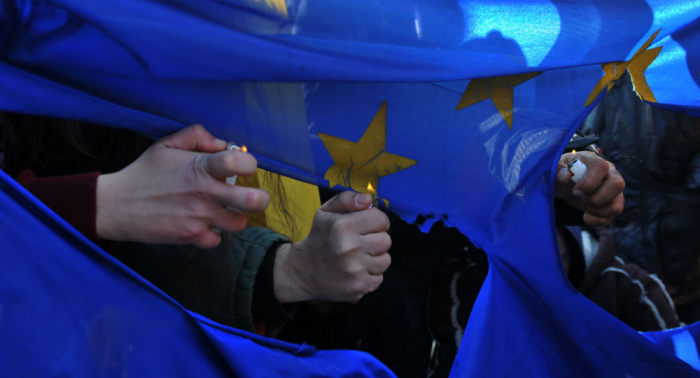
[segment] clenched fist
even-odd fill
[[[371,195],[350,192],[343,192],[330,200],[317,210],[309,235],[296,245],[286,244],[279,248],[274,270],[274,282],[275,292],[280,302],[291,302],[315,299],[356,302],[367,293],[376,290],[383,280],[383,274],[391,262],[391,257],[387,252],[391,245],[391,240],[387,232],[389,228],[389,218],[378,209],[367,209],[371,203]]]

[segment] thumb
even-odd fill
[[[371,195],[352,192],[350,190],[339,194],[334,197],[321,206],[320,210],[335,213],[348,213],[367,209],[371,203],[372,199]]]
[[[566,165],[560,161],[558,164],[557,171],[555,178],[555,182],[558,184],[565,184],[571,181],[571,177],[574,175],[568,170],[567,165]]]
[[[216,138],[212,135],[202,126],[197,124],[188,127],[161,139],[158,143],[164,147],[169,148],[208,153],[220,151],[225,149],[227,145],[226,141]]]

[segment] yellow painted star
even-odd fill
[[[416,161],[390,153],[386,152],[386,126],[387,106],[385,100],[358,142],[354,142],[318,132],[319,136],[333,159],[334,163],[326,172],[324,178],[329,181],[329,188],[338,185],[352,189],[358,192],[367,193],[368,183],[378,190],[380,178],[390,175],[415,165]]]
[[[514,88],[519,85],[541,74],[542,72],[529,73],[487,78],[475,79],[471,80],[455,110],[459,110],[490,98],[510,128],[512,128],[513,118],[513,104]]]
[[[262,0],[269,8],[273,9],[286,18],[288,16],[288,12],[285,0]],[[257,2],[261,2],[261,0],[254,0]]]
[[[660,29],[651,36],[633,56],[628,62],[614,62],[602,64],[604,75],[596,85],[586,101],[585,106],[591,105],[604,89],[610,90],[618,79],[624,74],[625,70],[629,72],[634,88],[638,95],[644,100],[651,102],[657,102],[652,91],[648,85],[644,74],[649,65],[654,61],[661,51],[662,46],[647,50],[660,31]]]

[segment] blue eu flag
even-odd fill
[[[364,192],[370,184],[395,212],[411,222],[419,214],[454,225],[488,253],[491,269],[470,317],[452,372],[453,376],[695,376],[699,367],[694,326],[667,333],[640,335],[584,298],[571,287],[559,263],[552,209],[554,167],[567,140],[595,104],[625,72],[630,74],[638,96],[655,105],[700,115],[700,3],[659,0],[520,1],[316,0],[136,1],[6,0],[1,3],[0,109],[74,119],[140,131],[156,138],[199,122],[219,138],[246,144],[264,168],[322,186]],[[317,352],[225,329],[186,311],[83,240],[3,176],[2,240],[9,249],[2,258],[0,332],[26,342],[21,349],[3,343],[0,365],[13,372],[63,372],[57,366],[78,374],[98,367],[143,374],[177,361],[185,371],[222,372],[228,365],[239,375],[254,375],[260,357],[273,374],[292,375],[391,374],[369,356],[347,352]],[[58,246],[48,252],[31,240],[38,230]],[[64,318],[59,329],[41,323],[50,316]],[[132,345],[148,352],[131,363]],[[170,322],[166,333],[154,326],[160,317]]]

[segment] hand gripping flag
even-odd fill
[[[418,214],[456,226],[488,254],[491,268],[473,311],[452,371],[453,376],[695,376],[698,357],[694,327],[647,336],[638,334],[581,296],[569,285],[558,258],[552,208],[554,166],[567,140],[596,102],[627,71],[639,96],[654,105],[700,114],[699,3],[679,0],[499,1],[232,0],[222,1],[5,1],[1,2],[2,56],[0,63],[0,109],[74,119],[137,130],[158,138],[193,123],[201,123],[220,138],[245,143],[266,169],[323,186],[364,192],[370,183],[392,210],[411,222]],[[120,266],[100,252],[75,242],[75,234],[56,232],[59,248],[49,252],[28,241],[43,213],[11,204],[22,199],[4,176],[6,212],[24,212],[27,222],[3,229],[15,265],[36,270],[27,276],[3,275],[0,332],[33,341],[20,350],[5,343],[3,368],[15,372],[32,360],[32,366],[101,367],[130,372],[142,363],[126,364],[132,336],[150,351],[149,360],[160,366],[172,361],[205,371],[221,368],[223,363],[250,369],[258,350],[272,370],[291,362],[326,367],[339,363],[332,354],[314,354],[314,360],[295,355],[268,358],[267,347],[289,350],[230,330],[219,332],[207,342],[192,327],[216,328],[204,319],[182,320],[188,314],[131,275],[114,273]],[[94,300],[127,290],[133,299],[106,316],[99,314],[106,302]],[[33,332],[50,313],[75,322],[73,327]],[[167,329],[167,338],[147,321],[162,312],[182,321]],[[364,355],[349,354],[350,366],[368,366],[367,374],[382,370]],[[18,316],[31,296],[40,297],[42,306],[34,306],[35,317]],[[47,285],[64,285],[69,302],[43,292]],[[94,337],[89,325],[102,323],[110,335]],[[73,259],[86,260],[83,269],[67,271]],[[195,338],[203,346],[195,353],[184,346]],[[91,277],[106,286],[78,284]],[[252,353],[246,345],[262,346]],[[235,370],[240,374],[255,374],[250,370]],[[66,275],[57,282],[47,277]]]

